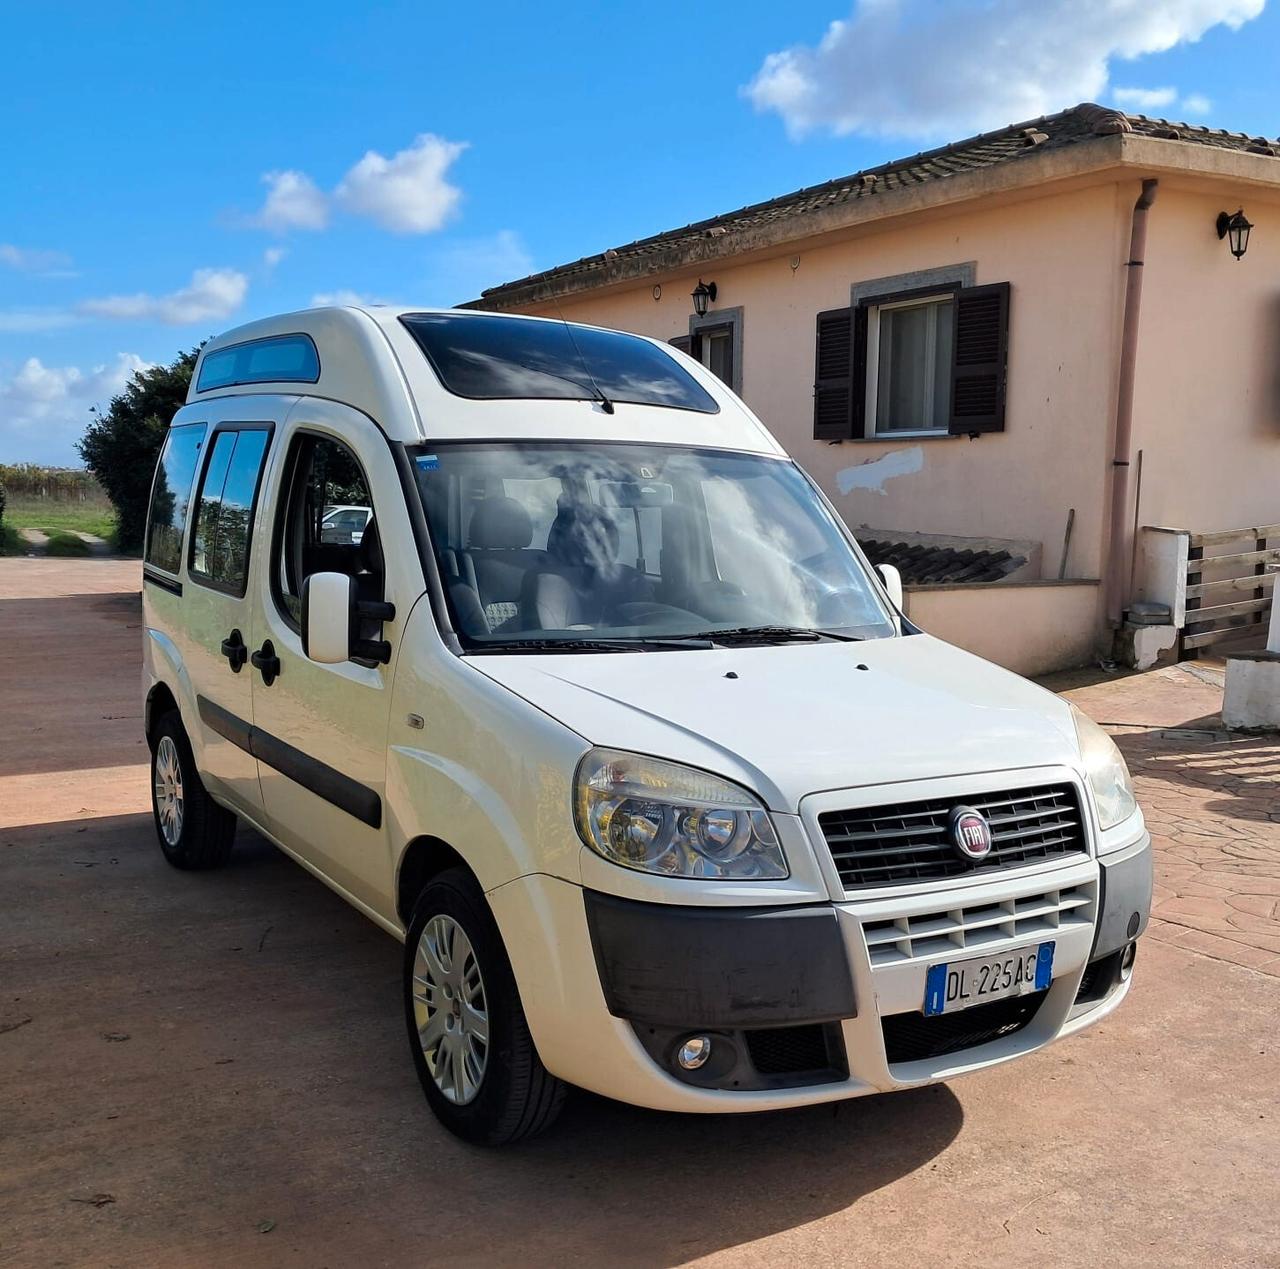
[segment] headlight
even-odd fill
[[[1084,766],[1093,791],[1101,828],[1105,830],[1115,826],[1133,814],[1137,807],[1130,775],[1124,757],[1110,736],[1076,707],[1072,706],[1076,730]]]
[[[757,798],[744,789],[709,773],[653,758],[607,749],[593,749],[580,762],[575,780],[575,821],[582,841],[606,859],[631,869],[676,877],[747,880],[779,879],[788,877],[786,862],[767,811]]]

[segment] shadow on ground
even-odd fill
[[[262,839],[242,828],[231,867],[215,874],[182,874],[165,866],[155,845],[150,816],[134,815],[0,832],[4,891],[13,898],[3,940],[14,972],[0,1010],[0,1209],[17,1214],[17,1244],[33,1263],[57,1250],[72,1261],[158,1255],[218,1259],[267,1219],[316,1246],[349,1243],[353,1233],[341,1212],[376,1193],[389,1224],[361,1232],[358,1246],[397,1262],[414,1245],[463,1259],[557,1261],[605,1255],[613,1263],[669,1264],[814,1222],[930,1162],[960,1132],[962,1107],[947,1087],[774,1114],[694,1117],[648,1112],[577,1093],[549,1135],[502,1152],[464,1146],[439,1129],[420,1096],[400,1015],[399,946]],[[101,1209],[77,1200],[111,1194]]]

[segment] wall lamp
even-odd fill
[[[696,315],[700,318],[707,314],[709,303],[716,301],[718,288],[715,282],[704,283],[700,277],[698,283],[691,295]]]
[[[1216,226],[1219,239],[1227,237],[1231,254],[1238,260],[1242,258],[1246,251],[1252,226],[1240,208],[1234,215],[1222,211],[1217,217]]]

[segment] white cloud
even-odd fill
[[[1112,94],[1116,103],[1127,109],[1142,111],[1168,108],[1178,100],[1177,90],[1171,87],[1148,89],[1129,87],[1116,87]]]
[[[295,170],[267,172],[261,179],[268,187],[268,193],[262,209],[250,220],[252,224],[275,231],[292,229],[321,230],[328,224],[329,209],[327,197],[306,174]]]
[[[1188,116],[1197,117],[1207,114],[1212,106],[1208,98],[1200,94],[1181,95],[1172,87],[1145,89],[1133,87],[1116,87],[1110,95],[1118,105],[1127,110],[1142,113],[1158,111],[1167,116],[1179,112]]]
[[[275,246],[266,249],[263,253],[263,265],[267,272],[273,271],[288,254],[287,248]]]
[[[422,134],[407,148],[387,158],[372,149],[348,171],[334,192],[334,200],[346,210],[370,218],[383,227],[401,233],[427,233],[440,228],[454,212],[462,192],[447,180],[448,170],[466,147],[466,143],[451,142],[431,134]]]
[[[856,0],[850,17],[832,23],[817,46],[798,46],[769,54],[744,93],[760,111],[777,111],[794,137],[820,128],[834,133],[949,138],[1038,116],[1107,94],[1112,59],[1131,59],[1195,41],[1216,25],[1236,29],[1262,11],[1266,0],[1104,0],[966,0],[939,5],[931,0]]]
[[[10,243],[0,243],[0,263],[17,271],[49,275],[68,276],[72,263],[71,258],[67,253],[57,250],[33,248],[22,248]]]
[[[476,299],[486,288],[524,276],[532,270],[533,261],[520,235],[512,230],[504,229],[489,237],[456,240],[443,247],[428,260],[428,297],[433,303],[452,304]]]
[[[77,307],[84,315],[121,320],[152,320],[171,325],[183,325],[226,318],[240,307],[247,293],[248,277],[237,270],[207,268],[195,270],[190,284],[171,293],[157,296],[142,292],[82,301]]]
[[[0,333],[11,333],[24,334],[39,333],[62,328],[75,323],[77,319],[74,314],[64,309],[48,308],[0,310]]]
[[[365,295],[350,289],[340,289],[330,292],[322,292],[314,294],[311,298],[311,306],[316,307],[341,306],[353,306],[360,307],[387,304],[385,300]]]
[[[26,461],[65,465],[79,465],[74,443],[81,436],[89,420],[89,407],[104,405],[124,388],[133,374],[151,365],[133,353],[118,353],[113,361],[84,370],[74,366],[58,368],[44,365],[37,357],[28,358],[9,380],[0,380],[0,449],[10,461]]]

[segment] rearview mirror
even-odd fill
[[[904,599],[903,586],[899,570],[893,565],[885,564],[877,566],[877,570],[892,602],[899,611],[903,611]]]
[[[301,636],[303,651],[308,658],[322,664],[337,664],[349,660],[356,623],[354,579],[347,574],[335,572],[317,572],[304,579],[301,600]]]

